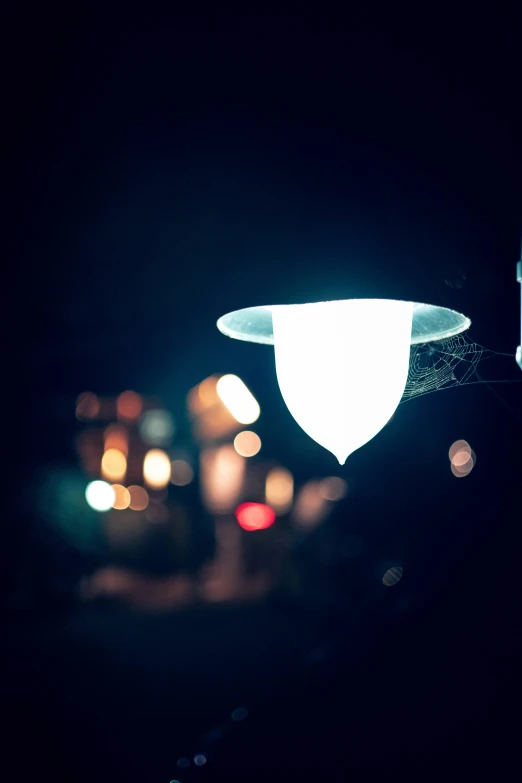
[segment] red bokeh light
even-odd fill
[[[264,504],[252,502],[247,502],[238,506],[235,513],[237,521],[242,528],[247,531],[251,531],[267,529],[274,524],[276,517],[274,510],[269,506]]]

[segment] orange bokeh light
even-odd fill
[[[251,457],[256,455],[261,449],[261,440],[257,434],[251,431],[246,430],[239,433],[234,440],[234,447],[238,454],[244,457]]]
[[[142,412],[143,404],[141,396],[135,392],[129,390],[120,394],[117,400],[117,412],[118,418],[125,420],[133,420],[138,419]]]
[[[128,489],[122,485],[118,484],[113,484],[112,487],[115,493],[115,499],[112,507],[117,510],[121,510],[125,509],[129,507],[131,501],[131,497],[130,493]]]
[[[100,411],[100,401],[94,393],[90,392],[84,392],[77,397],[76,404],[76,417],[80,420],[87,420],[96,418]]]
[[[112,424],[107,427],[104,433],[104,450],[115,449],[123,453],[126,458],[128,455],[128,433],[125,427],[117,424]]]
[[[259,503],[247,502],[238,506],[235,513],[237,521],[242,528],[247,531],[251,531],[267,529],[274,524],[276,517],[274,510],[269,506]]]
[[[128,487],[128,491],[130,495],[130,500],[129,507],[133,510],[139,511],[143,510],[147,507],[149,502],[149,498],[148,494],[144,488],[137,485],[133,485]]]
[[[127,468],[127,461],[125,456],[119,449],[111,448],[104,452],[101,463],[101,472],[103,477],[111,481],[118,481],[124,478]]]
[[[203,380],[198,387],[198,396],[203,408],[209,407],[217,403],[219,399],[217,392],[217,384],[218,378],[214,375]]]
[[[277,467],[270,470],[266,478],[265,487],[265,500],[275,511],[279,515],[285,514],[292,506],[294,487],[294,483],[292,473],[285,468],[281,467]]]

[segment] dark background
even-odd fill
[[[46,18],[12,25],[5,50],[4,84],[6,145],[4,276],[4,450],[7,460],[2,566],[7,598],[4,615],[7,743],[19,778],[128,780],[225,779],[235,768],[255,780],[256,770],[294,769],[289,775],[414,775],[502,774],[516,762],[520,691],[520,388],[516,384],[474,385],[404,402],[386,431],[350,458],[343,472],[354,491],[301,553],[303,569],[311,559],[309,596],[297,604],[277,596],[255,605],[206,607],[162,616],[147,616],[114,607],[88,608],[55,596],[51,585],[57,574],[70,589],[90,565],[67,546],[41,533],[37,519],[20,511],[36,471],[43,466],[73,465],[74,398],[86,388],[113,395],[125,388],[158,395],[174,409],[182,407],[187,390],[211,372],[237,372],[257,393],[264,415],[263,445],[303,480],[335,468],[330,456],[298,430],[278,396],[271,350],[227,340],[214,328],[220,314],[246,305],[348,296],[399,297],[454,307],[472,318],[471,339],[514,356],[519,337],[519,289],[515,280],[521,216],[520,23],[512,16],[437,17],[433,10],[423,19],[382,17],[371,26],[322,19],[253,17],[151,31]],[[479,459],[472,475],[459,482],[448,471],[447,449],[460,436],[470,441]],[[361,534],[366,546],[356,569],[334,553],[344,530]],[[250,707],[249,717],[214,742],[199,738],[241,705]],[[383,589],[379,577],[396,560],[404,564],[404,578],[392,591]],[[203,769],[178,769],[177,759],[197,753],[206,741],[209,761]],[[517,378],[513,359],[506,358],[497,378]],[[312,555],[322,546],[327,552],[319,569]]]

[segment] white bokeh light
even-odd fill
[[[116,493],[112,486],[104,481],[96,480],[88,484],[85,491],[85,495],[87,502],[92,509],[102,512],[107,511],[112,507],[116,499]]]
[[[276,369],[279,386],[286,405],[299,426],[313,439],[336,456],[341,465],[349,455],[369,441],[386,425],[400,402],[408,375],[413,308],[412,303],[392,300],[348,300],[273,307],[272,313]]]

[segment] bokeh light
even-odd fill
[[[128,489],[130,496],[130,501],[129,506],[131,510],[140,511],[146,509],[149,502],[149,497],[147,491],[142,487],[138,485],[130,485]]]
[[[103,453],[103,442],[98,430],[90,429],[80,432],[76,440],[76,447],[82,463],[83,468],[88,475],[94,478],[99,477],[100,471],[100,464]]]
[[[104,433],[104,447],[105,451],[112,449],[116,449],[122,453],[126,458],[128,455],[128,431],[124,426],[117,424],[111,424],[106,429]]]
[[[125,456],[119,449],[113,448],[109,448],[103,455],[101,463],[101,472],[104,478],[113,482],[121,481],[125,476],[127,468],[127,461]]]
[[[115,499],[111,507],[120,511],[129,507],[131,501],[131,497],[129,492],[127,488],[120,484],[113,484],[112,487],[115,493]]]
[[[234,449],[242,456],[248,458],[256,455],[261,450],[261,440],[257,434],[251,431],[243,431],[238,433],[234,440]]]
[[[339,477],[331,476],[323,479],[320,484],[320,495],[326,500],[334,502],[340,500],[346,496],[348,490],[348,486],[345,480]]]
[[[135,392],[130,390],[121,393],[117,399],[117,415],[119,419],[126,420],[135,420],[139,418],[142,412],[143,404],[141,396]]]
[[[162,409],[154,409],[145,412],[142,417],[139,425],[140,433],[144,441],[149,444],[155,446],[167,446],[170,444],[174,434],[174,420],[169,411]]]
[[[201,452],[200,459],[201,492],[204,505],[212,513],[229,513],[233,511],[243,486],[245,471],[245,459],[236,452],[232,444],[226,444],[219,447],[206,449]]]
[[[242,707],[237,707],[239,708],[234,709],[232,713],[231,714],[231,718],[235,721],[239,721],[237,722],[244,720],[248,715],[248,711],[246,708]]]
[[[399,582],[403,574],[403,568],[400,566],[394,566],[386,571],[382,578],[383,585],[388,587],[393,586]]]
[[[207,408],[210,407],[218,402],[217,384],[218,378],[214,376],[210,376],[202,381],[197,388],[199,400],[203,408]]]
[[[201,753],[197,754],[193,757],[194,764],[199,767],[203,766],[206,764],[207,760],[205,755]]]
[[[332,506],[331,502],[325,499],[321,480],[311,480],[302,487],[297,495],[291,519],[296,526],[305,529],[309,529],[314,527],[323,521],[327,517],[331,510]]]
[[[166,486],[169,482],[171,475],[171,464],[170,459],[166,452],[159,449],[151,449],[145,456],[143,467],[143,473],[146,483],[151,487],[160,489]]]
[[[267,504],[271,506],[278,515],[286,514],[291,508],[293,499],[294,483],[293,477],[291,472],[285,468],[281,467],[276,467],[269,471],[266,478],[265,489],[265,499]]]
[[[461,439],[456,441],[452,445],[449,450],[449,458],[451,462],[456,454],[461,451],[465,451],[470,452],[470,447],[467,441]]]
[[[116,494],[112,486],[104,481],[96,480],[88,484],[85,491],[85,495],[87,502],[92,509],[102,512],[108,510],[112,507],[116,497]]]
[[[77,397],[76,404],[76,417],[80,420],[90,420],[96,418],[100,411],[100,402],[97,396],[91,392],[84,392]]]
[[[270,506],[259,503],[248,502],[242,504],[237,508],[235,513],[237,521],[242,528],[247,531],[253,531],[266,529],[270,527],[274,524],[276,517],[274,510]]]
[[[453,457],[451,461],[455,467],[459,467],[463,466],[472,459],[471,456],[471,452],[466,450],[461,450],[456,453]]]
[[[454,476],[460,478],[469,475],[474,467],[476,462],[476,457],[475,452],[471,449],[469,453],[464,451],[460,451],[456,453],[451,462],[451,470]]]
[[[180,459],[171,460],[171,471],[170,482],[176,486],[186,486],[192,482],[194,475],[193,469],[187,461]]]
[[[148,506],[145,516],[148,521],[154,523],[160,523],[167,522],[170,518],[169,508],[163,502],[154,500]]]
[[[235,419],[242,424],[251,424],[257,420],[260,414],[260,408],[258,402],[241,379],[234,375],[228,374],[221,377],[217,383],[216,389],[220,399]]]
[[[467,441],[459,440],[452,444],[449,451],[450,464],[451,472],[455,477],[460,478],[469,475],[476,463],[476,457],[475,453]]]

